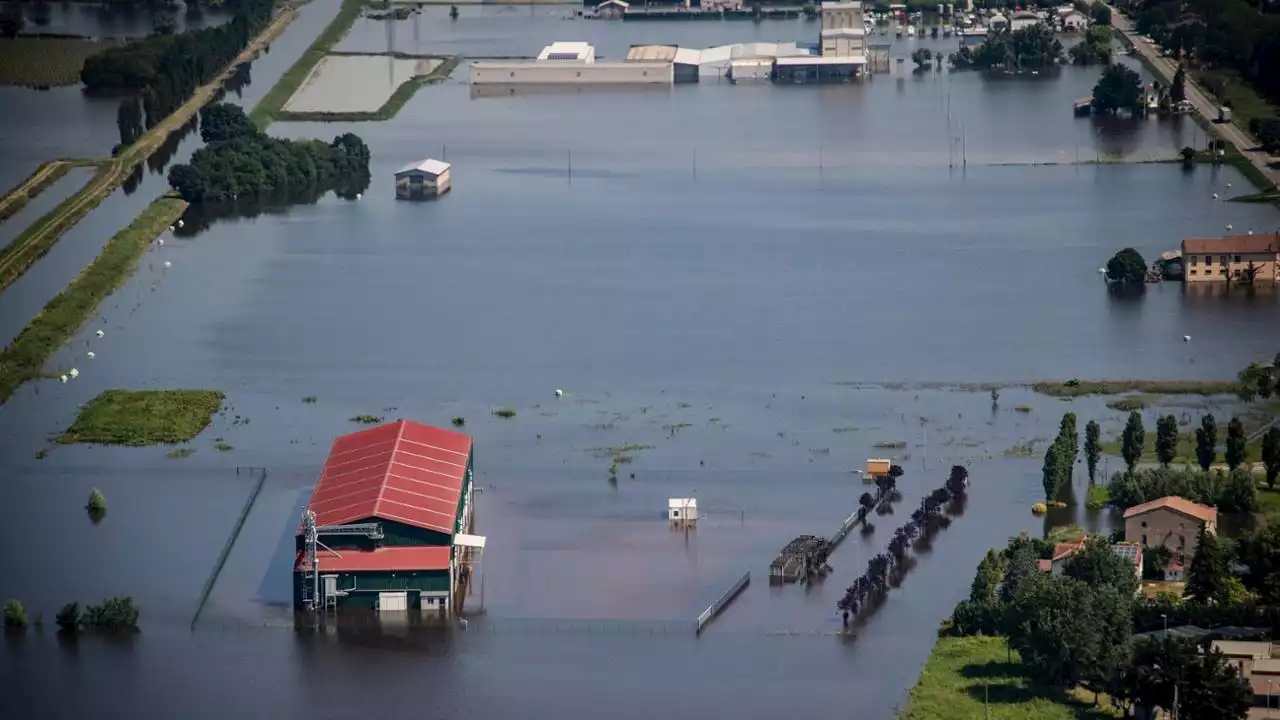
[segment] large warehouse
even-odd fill
[[[294,570],[294,605],[299,610],[338,609],[351,606],[390,612],[433,610],[441,613],[456,612],[465,597],[473,554],[483,548],[484,538],[466,533],[473,527],[471,438],[463,434],[403,419],[336,438],[298,529]]]

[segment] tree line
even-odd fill
[[[1233,417],[1227,427],[1223,456],[1228,472],[1209,470],[1218,458],[1218,426],[1212,413],[1204,415],[1195,433],[1195,455],[1197,467],[1172,468],[1179,445],[1179,426],[1175,416],[1168,415],[1158,418],[1154,450],[1160,467],[1142,470],[1136,468],[1144,452],[1146,434],[1140,412],[1135,411],[1130,414],[1121,437],[1121,453],[1126,464],[1125,472],[1114,474],[1109,483],[1109,504],[1124,509],[1169,495],[1180,496],[1199,503],[1216,506],[1226,512],[1252,512],[1258,508],[1257,490],[1251,470],[1245,466],[1248,455],[1247,437],[1241,419]],[[1273,426],[1263,434],[1260,454],[1268,487],[1273,489],[1280,476],[1280,427]]]
[[[912,565],[907,550],[913,546],[919,549],[927,548],[936,533],[950,525],[950,518],[943,511],[949,505],[953,515],[962,512],[968,486],[968,471],[964,466],[954,465],[951,470],[946,483],[925,497],[920,507],[913,512],[910,520],[895,531],[886,551],[871,558],[866,571],[851,584],[837,604],[845,627],[874,611],[885,599],[890,588],[898,585]]]
[[[67,603],[60,609],[55,618],[60,634],[76,634],[85,630],[116,633],[125,632],[136,632],[140,611],[130,596],[107,598],[97,605],[87,605],[82,608],[78,602]],[[9,632],[23,632],[29,624],[29,619],[25,608],[17,599],[9,599],[3,605],[3,619],[5,630]],[[43,625],[43,619],[39,617],[35,620],[38,628]]]
[[[1009,70],[1040,70],[1055,66],[1060,62],[1064,54],[1063,45],[1049,28],[1042,23],[1011,31],[1004,28],[991,32],[982,43],[976,46],[965,45],[950,56],[951,65],[959,69],[972,68],[982,70],[997,68]]]
[[[1280,103],[1280,18],[1275,4],[1250,0],[1150,0],[1142,3],[1131,2],[1137,28],[1191,67],[1219,68],[1233,70],[1273,103]],[[1221,88],[1209,87],[1216,94],[1221,94]]]
[[[234,3],[235,13],[232,19],[223,25],[177,34],[157,34],[97,53],[87,59],[81,72],[81,79],[87,91],[93,93],[124,93],[141,99],[147,128],[153,127],[184,103],[198,86],[212,79],[244,50],[251,40],[271,20],[273,0],[239,0]],[[121,129],[122,143],[126,144],[126,124],[132,137],[140,135],[140,124],[132,107],[127,110],[122,106],[118,119]]]
[[[967,599],[958,604],[941,634],[1003,636],[1011,649],[1020,653],[1022,671],[1034,682],[1066,689],[1082,687],[1097,694],[1105,692],[1127,718],[1140,709],[1173,711],[1175,699],[1180,717],[1245,718],[1253,693],[1224,655],[1208,645],[1177,638],[1134,637],[1135,619],[1154,602],[1134,598],[1139,584],[1130,564],[1113,550],[1107,537],[1093,535],[1063,563],[1061,574],[1040,572],[1037,560],[1052,558],[1054,543],[1021,535],[1012,539],[1002,551],[990,550],[980,563]],[[1188,578],[1188,604],[1208,607],[1220,601],[1225,567],[1214,536],[1201,533],[1208,549],[1203,561],[1198,554]]]
[[[268,196],[289,199],[304,195],[314,198],[331,189],[343,197],[354,197],[369,185],[369,149],[358,136],[348,133],[338,136],[330,143],[314,140],[289,140],[273,138],[258,130],[238,106],[224,103],[210,106],[201,113],[201,134],[206,146],[194,152],[190,163],[172,166],[168,176],[170,185],[188,202],[196,203]]]

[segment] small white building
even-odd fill
[[[451,165],[445,162],[433,159],[426,159],[404,166],[395,173],[396,191],[396,199],[421,200],[433,198],[448,192],[451,186]]]
[[[1009,21],[1003,14],[995,13],[988,20],[988,26],[992,31],[1005,29],[1009,29]]]
[[[1072,7],[1058,10],[1058,22],[1061,28],[1066,31],[1082,31],[1087,28],[1089,24],[1089,20],[1087,16]]]
[[[669,498],[668,503],[668,518],[671,523],[695,523],[698,517],[697,510],[697,498]]]

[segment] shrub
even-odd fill
[[[84,615],[84,624],[95,629],[109,631],[129,631],[136,630],[139,614],[139,610],[130,596],[106,598],[100,604],[87,606]]]
[[[69,634],[75,634],[80,630],[82,619],[81,611],[77,602],[70,602],[63,606],[56,616],[56,622],[60,631]]]
[[[25,629],[28,623],[27,615],[25,609],[21,603],[15,599],[10,599],[5,602],[3,607],[4,625],[6,629],[17,630]]]
[[[87,509],[92,512],[105,512],[106,508],[105,498],[102,492],[97,488],[93,488],[90,493],[87,505]]]

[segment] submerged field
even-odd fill
[[[438,58],[408,58],[372,55],[328,55],[323,58],[284,107],[285,113],[374,113],[384,106],[401,85],[430,74],[444,61]]]
[[[85,60],[93,54],[122,43],[116,40],[0,38],[0,86],[47,87],[77,84],[80,80],[79,76]]]

